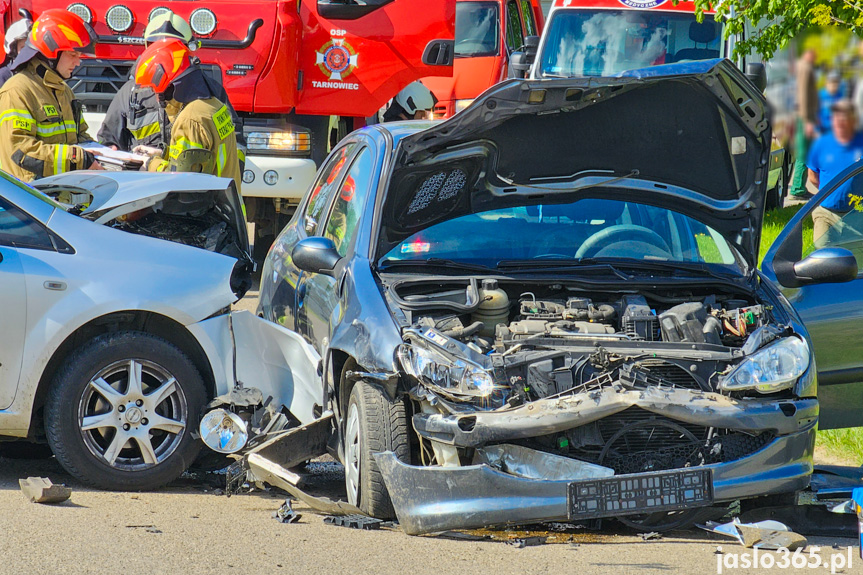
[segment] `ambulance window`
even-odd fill
[[[537,31],[532,6],[530,0],[521,0],[522,14],[524,24],[525,36],[532,36],[537,35]]]
[[[373,155],[369,148],[364,148],[358,154],[340,188],[326,226],[324,236],[332,240],[341,256],[345,256],[355,234],[365,202],[370,189],[370,182],[373,170]]]
[[[523,45],[524,40],[520,15],[520,11],[516,2],[512,1],[507,4],[507,45],[510,50],[515,50]]]
[[[347,161],[357,144],[349,143],[342,147],[332,154],[317,179],[310,193],[303,225],[308,235],[314,235],[319,227],[318,223],[326,213],[332,194],[339,182],[341,176],[347,167]]]
[[[0,245],[22,248],[28,248],[54,250],[54,246],[48,233],[43,227],[29,216],[4,200],[0,199]]]

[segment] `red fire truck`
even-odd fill
[[[208,73],[219,78],[243,121],[248,150],[242,189],[249,219],[260,230],[255,244],[268,247],[277,231],[281,229],[314,176],[316,168],[328,152],[331,137],[339,137],[354,127],[353,119],[371,116],[410,82],[428,76],[452,76],[455,0],[364,0],[208,0],[204,2],[169,0],[73,0],[65,7],[88,21],[98,34],[95,58],[86,60],[70,84],[86,107],[93,137],[113,96],[129,77],[132,66],[143,49],[143,32],[149,20],[164,10],[171,10],[189,21],[199,46],[195,53]],[[58,7],[55,0],[5,0],[4,26],[18,19],[22,8],[36,17],[45,9]]]

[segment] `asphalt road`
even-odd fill
[[[285,573],[335,575],[360,573],[463,574],[525,575],[535,573],[623,574],[678,573],[686,574],[719,573],[717,561],[740,561],[750,551],[724,538],[698,530],[680,532],[647,542],[635,534],[610,527],[603,532],[483,532],[494,540],[474,541],[453,540],[435,536],[411,537],[398,530],[361,531],[329,525],[300,503],[294,508],[303,515],[298,523],[282,524],[271,517],[283,499],[279,493],[257,491],[228,498],[204,483],[183,479],[160,491],[148,493],[101,492],[80,487],[53,459],[34,461],[0,459],[0,574],[59,573],[195,574],[212,573],[264,574]],[[53,506],[30,503],[18,489],[18,478],[41,475],[72,486],[74,493],[68,502]],[[810,545],[822,548],[812,557],[805,553],[806,562],[829,562],[832,554],[846,562],[852,540],[810,538]],[[339,483],[338,464],[322,464],[310,483],[326,487]],[[748,573],[781,572],[830,573],[829,567],[793,569],[725,569],[723,573]],[[503,541],[528,535],[550,536],[546,545],[518,548]],[[840,569],[844,573],[863,573],[863,563],[856,547],[851,551],[853,567]],[[770,555],[774,561],[783,559],[779,553],[761,552],[760,556]]]
[[[160,491],[148,493],[103,492],[84,488],[67,475],[54,460],[0,460],[0,575],[80,573],[129,574],[323,574],[445,574],[524,575],[536,573],[637,575],[656,573],[705,574],[718,573],[830,573],[831,556],[838,573],[863,573],[863,564],[856,547],[851,550],[852,567],[847,567],[848,547],[857,543],[850,539],[809,538],[810,546],[797,561],[801,568],[737,569],[752,552],[725,538],[696,529],[674,533],[649,542],[609,521],[602,532],[569,531],[565,533],[494,531],[472,533],[490,538],[482,541],[454,540],[437,536],[409,537],[397,529],[359,531],[325,524],[322,517],[297,503],[294,509],[303,515],[297,524],[281,524],[271,517],[284,498],[277,492],[256,491],[227,498],[209,483],[185,478]],[[30,476],[42,476],[73,487],[72,499],[54,507],[31,503],[20,492],[17,480]],[[341,489],[341,468],[334,462],[313,464],[309,486],[333,495]],[[505,542],[529,536],[545,536],[547,544],[520,549]],[[759,564],[782,564],[784,555],[761,551]],[[236,307],[254,311],[257,292],[253,292]]]

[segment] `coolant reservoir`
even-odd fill
[[[494,336],[496,325],[500,323],[504,324],[508,323],[510,303],[508,296],[505,291],[499,288],[497,280],[491,279],[483,280],[479,291],[480,303],[476,311],[474,311],[471,318],[472,322],[481,321],[484,325],[483,329],[478,333],[483,336]]]

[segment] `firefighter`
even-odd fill
[[[161,105],[175,107],[180,110],[171,126],[170,143],[165,153],[140,145],[135,150],[153,155],[141,168],[150,171],[196,171],[234,179],[239,191],[241,180],[241,173],[237,150],[236,129],[227,105],[216,98],[208,83],[204,82],[202,70],[190,62],[191,53],[184,42],[175,38],[166,38],[151,44],[141,55],[135,74],[135,80],[138,86],[149,87],[157,94]]]
[[[423,85],[420,81],[414,81],[397,94],[389,107],[383,115],[383,121],[387,122],[416,119],[431,119],[431,113],[436,102],[436,99],[429,89]]]
[[[130,151],[140,145],[163,149],[167,144],[170,131],[169,126],[178,111],[170,107],[164,110],[160,106],[156,94],[148,87],[137,86],[133,76],[121,88],[110,104],[101,127],[97,135],[98,141],[104,145],[126,151]],[[192,31],[188,23],[180,16],[168,11],[153,18],[148,24],[144,32],[144,39],[146,47],[161,39],[177,38],[188,45],[192,42]],[[202,76],[218,99],[228,106],[234,126],[240,126],[239,118],[230,103],[222,85],[205,76]],[[245,161],[245,140],[240,129],[237,134],[241,164]]]
[[[81,52],[92,52],[92,29],[78,16],[62,9],[50,9],[43,12],[35,22],[25,44],[13,63],[12,68],[15,73],[0,90],[0,168],[25,182],[67,171],[81,169],[102,169],[91,154],[78,144],[92,141],[82,114],[82,108],[65,82],[80,63]]]
[[[14,22],[8,29],[5,35],[4,42],[4,47],[6,54],[6,58],[0,70],[0,88],[13,74],[11,65],[23,47],[32,26],[32,22],[26,18]]]

